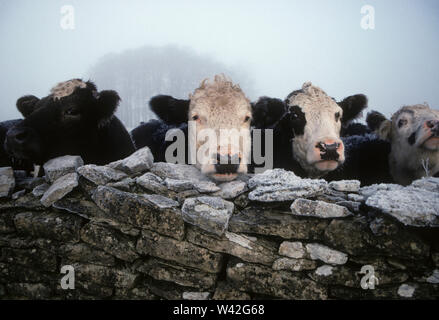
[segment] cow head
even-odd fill
[[[439,110],[434,110],[426,105],[404,106],[393,114],[390,120],[386,119],[381,113],[374,111],[368,114],[366,121],[369,127],[382,139],[389,141],[391,144],[391,152],[389,158],[389,164],[392,177],[397,182],[405,185],[410,184],[413,180],[418,179],[426,175],[435,176],[439,175]]]
[[[291,135],[293,152],[294,158],[307,173],[311,177],[320,177],[333,170],[343,163],[345,159],[343,142],[340,138],[340,128],[359,116],[363,110],[367,107],[367,98],[362,94],[351,96],[338,103],[319,88],[308,82],[303,85],[302,89],[292,92],[285,100],[287,112],[281,122],[284,127],[284,131]]]
[[[167,96],[158,96],[153,98],[150,103],[152,110],[163,120],[169,124],[176,124],[187,121],[189,122],[188,144],[190,154],[192,149],[196,159],[190,159],[203,173],[219,181],[229,181],[235,179],[240,173],[246,173],[251,150],[250,125],[252,116],[250,103],[239,86],[234,84],[223,75],[216,75],[213,80],[204,80],[199,87],[189,96],[189,100],[180,100]]]
[[[19,159],[26,159],[41,164],[52,158],[68,154],[75,155],[81,155],[85,149],[92,148],[94,142],[98,139],[99,129],[111,121],[120,100],[118,94],[114,91],[106,91],[98,92],[96,87],[91,81],[85,82],[75,79],[60,83],[51,89],[50,95],[41,99],[34,96],[25,96],[17,100],[17,108],[25,118],[21,123],[8,131],[5,145],[7,152]]]

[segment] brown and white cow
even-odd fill
[[[414,105],[401,107],[397,112],[393,114],[390,120],[380,113],[375,111],[368,114],[367,118],[367,122],[369,126],[380,138],[390,142],[391,148],[388,161],[391,175],[396,182],[404,185],[408,185],[414,180],[427,176],[439,176],[439,110],[432,109],[427,105]]]
[[[153,120],[141,125],[131,133],[137,148],[147,146],[152,150],[155,159],[159,161],[169,161],[165,156],[166,150],[170,143],[165,141],[166,132],[177,127],[183,130],[187,141],[186,150],[189,154],[189,163],[195,165],[204,174],[218,181],[229,181],[235,179],[239,174],[246,173],[251,150],[250,124],[252,115],[250,102],[238,85],[234,83],[223,75],[218,75],[212,80],[207,79],[201,82],[200,86],[189,96],[189,100],[176,99],[170,96],[161,95],[151,98],[150,107],[159,117],[161,121]]]

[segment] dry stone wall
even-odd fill
[[[324,180],[302,179],[289,172],[277,169],[253,176],[244,176],[235,181],[217,184],[207,178],[192,166],[154,163],[149,149],[142,149],[126,159],[106,166],[84,165],[79,157],[69,156],[52,160],[44,165],[45,178],[28,178],[24,173],[7,168],[0,168],[0,298],[9,299],[273,299],[439,299],[439,293],[439,178],[430,178],[416,181],[411,186],[377,185],[361,188],[358,181],[340,181],[328,183]],[[62,290],[60,283],[62,277],[61,268],[67,265],[72,266],[75,274],[75,290]],[[369,272],[361,269],[373,267],[377,282],[366,281]],[[374,289],[362,289],[362,283],[375,284]]]

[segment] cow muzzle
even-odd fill
[[[34,131],[30,128],[24,127],[14,127],[9,130],[6,135],[5,144],[5,148],[8,153],[18,159],[27,160],[32,160],[36,162],[40,158],[41,150],[39,140],[37,136]]]
[[[425,133],[424,136],[423,143],[420,145],[424,148],[428,150],[439,150],[439,120],[429,120],[424,123],[423,128]]]
[[[313,152],[315,166],[318,170],[323,171],[331,171],[336,169],[340,163],[344,162],[344,146],[342,140],[328,139],[316,143]]]

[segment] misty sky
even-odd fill
[[[55,83],[75,77],[85,77],[93,64],[103,55],[148,45],[160,46],[171,44],[190,48],[201,54],[206,54],[230,67],[237,66],[244,68],[254,80],[256,94],[251,99],[264,95],[282,98],[309,80],[337,99],[356,93],[366,93],[369,98],[369,107],[382,111],[388,115],[402,105],[427,102],[434,108],[439,108],[439,2],[435,0],[373,0],[244,1],[195,1],[190,0],[170,1],[118,1],[110,0],[102,1],[0,0],[0,69],[2,73],[0,80],[0,121],[20,117],[14,106],[17,98],[28,93],[43,97]],[[362,6],[367,4],[375,7],[375,30],[363,30],[360,26]],[[73,5],[75,12],[75,30],[63,30],[60,26],[62,5]]]

